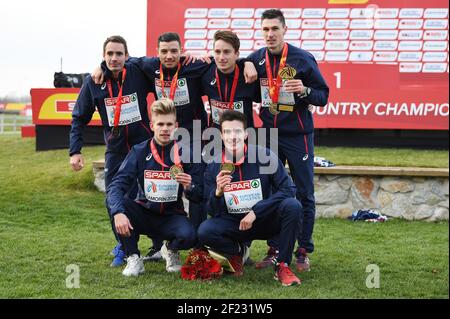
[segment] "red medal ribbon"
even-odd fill
[[[232,86],[230,94],[230,100],[226,101],[227,96],[227,92],[225,92],[225,101],[222,95],[221,88],[220,80],[217,68],[216,68],[215,72],[216,82],[220,99],[222,102],[229,102],[227,108],[230,109],[234,109],[233,104],[238,82],[239,74],[239,69],[237,65],[235,67],[235,71],[233,79]]]
[[[244,161],[247,151],[247,146],[248,145],[244,144],[244,153],[241,159],[235,163],[231,162],[227,160],[224,152],[222,152],[222,163],[232,163],[237,166],[241,165]]]
[[[180,61],[178,64],[177,70],[173,78],[172,79],[170,87],[169,97],[173,102],[174,100],[175,92],[177,88],[178,74],[181,67]],[[165,92],[165,86],[164,75],[162,65],[162,63],[160,63],[160,79],[162,88],[162,92],[163,96],[167,98],[167,96]]]
[[[152,154],[157,163],[158,163],[163,167],[168,168],[169,166],[165,164],[159,155],[153,139],[152,139],[150,143],[150,146]],[[174,142],[174,148],[173,146],[174,154],[174,164],[177,166],[182,167],[181,162],[179,155],[179,148],[175,140]]]
[[[284,68],[286,64],[287,57],[288,51],[288,47],[287,43],[285,43],[282,51],[282,55],[280,61],[277,76],[275,85],[272,72],[268,53],[268,49],[266,49],[265,62],[266,72],[268,77],[269,87],[269,94],[272,101],[272,103],[278,103],[279,95],[280,88],[282,83],[282,79],[280,75],[280,73]]]
[[[122,100],[122,90],[126,75],[126,68],[123,68],[122,73],[122,80],[120,86],[118,82],[119,92],[117,98],[115,111],[114,114],[114,127],[118,127],[121,112]],[[107,80],[107,85],[110,97],[111,98],[113,98],[113,96],[111,80]]]

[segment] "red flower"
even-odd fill
[[[193,280],[198,279],[205,280],[209,280],[220,277],[223,271],[222,267],[216,260],[211,257],[207,251],[200,249],[195,249],[190,253],[186,259],[185,263],[181,269],[181,275],[183,279],[188,280]]]

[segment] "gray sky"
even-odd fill
[[[146,0],[33,0],[0,0],[0,38],[2,42],[1,48],[0,69],[2,73],[0,80],[0,97],[9,96],[28,95],[30,88],[53,88],[53,74],[61,69],[61,56],[63,60],[63,71],[67,73],[82,73],[89,72],[101,62],[103,41],[110,35],[117,34],[124,36],[128,43],[128,47],[131,55],[140,56],[145,55],[146,41]]]

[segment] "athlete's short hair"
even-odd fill
[[[174,103],[171,99],[167,98],[161,98],[161,99],[154,101],[151,106],[151,112],[152,116],[155,115],[163,115],[172,114],[176,116],[176,109]]]
[[[232,110],[225,110],[220,117],[219,124],[221,126],[222,126],[223,122],[230,121],[234,121],[234,120],[242,122],[245,130],[247,127],[247,117],[245,114],[238,111]]]
[[[128,51],[127,44],[126,40],[121,36],[119,35],[114,35],[109,37],[104,41],[103,48],[103,54],[105,54],[106,47],[109,42],[120,43],[124,45],[125,53],[127,55],[128,55]]]
[[[181,40],[179,34],[174,32],[165,32],[167,33],[162,33],[158,38],[158,47],[161,42],[168,42],[177,41],[181,48]]]
[[[218,30],[214,35],[214,43],[219,40],[221,40],[225,42],[230,44],[234,48],[235,52],[238,52],[240,47],[240,40],[239,38],[234,32],[226,30]]]
[[[264,11],[261,16],[261,22],[265,19],[280,19],[278,20],[282,23],[283,27],[286,25],[285,18],[281,10],[277,9],[269,9],[265,11]]]

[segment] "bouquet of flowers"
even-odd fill
[[[181,275],[183,279],[188,280],[196,280],[194,279],[209,280],[219,278],[223,272],[222,266],[214,259],[209,255],[208,251],[201,249],[195,249],[191,251],[181,269]]]

